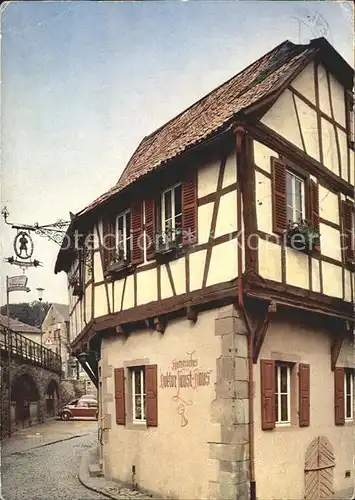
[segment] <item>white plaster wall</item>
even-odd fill
[[[137,305],[139,305],[158,300],[157,287],[157,269],[152,269],[141,272],[136,274],[137,284]]]
[[[338,195],[320,185],[319,186],[319,207],[320,205],[319,213],[320,217],[336,224],[339,224],[340,219],[339,214],[339,208]]]
[[[271,235],[273,231],[272,210],[272,193],[271,180],[260,172],[256,171],[255,173],[256,195],[255,193],[256,199],[257,223],[258,229]]]
[[[114,281],[114,288],[113,292],[114,296],[114,311],[112,312],[117,312],[121,311],[122,301],[122,296],[124,288],[124,284],[125,280],[122,279]]]
[[[181,294],[186,293],[186,276],[185,259],[181,258],[171,262],[170,267],[171,272],[174,283],[176,294]]]
[[[286,282],[291,285],[302,288],[309,289],[309,273],[308,256],[302,252],[297,251],[292,249],[293,248],[285,247],[286,265]]]
[[[331,111],[329,97],[329,91],[325,67],[321,63],[318,67],[318,79],[319,97],[319,101],[320,109],[331,118]]]
[[[177,498],[189,500],[208,498],[208,482],[217,480],[216,461],[210,460],[208,442],[218,442],[220,434],[219,424],[212,424],[210,414],[211,402],[215,399],[216,359],[220,354],[220,339],[214,333],[215,310],[199,314],[198,322],[194,325],[184,319],[170,322],[163,336],[147,330],[131,334],[126,341],[117,339],[103,341],[102,352],[102,362],[115,368],[120,367],[132,360],[146,359],[148,364],[158,364],[158,427],[128,429],[115,423],[114,403],[108,403],[108,410],[112,415],[112,428],[109,432],[108,443],[104,445],[104,461],[105,473],[112,478],[130,482],[132,473],[132,464],[136,469],[136,479],[140,488],[144,488],[162,494],[166,498]],[[199,371],[211,371],[210,385],[196,389],[181,389],[180,396],[184,401],[191,401],[192,405],[185,405],[185,416],[189,423],[183,427],[181,417],[178,412],[179,401],[174,401],[175,389],[160,387],[160,375],[173,370],[171,365],[173,360],[187,359],[187,353],[195,353],[191,356],[198,361]],[[114,394],[113,379],[109,377],[107,385],[108,393]],[[126,405],[132,404],[127,400]]]
[[[352,275],[351,271],[345,270],[344,275],[344,282],[345,294],[344,300],[351,302],[353,302],[353,297],[352,293],[351,284]]]
[[[123,310],[128,309],[132,307],[134,307],[134,278],[131,274],[130,276],[127,276],[126,282],[126,286],[124,291],[123,302]]]
[[[331,264],[327,262],[322,262],[323,289],[323,294],[331,296],[341,298],[343,294],[342,289],[342,271],[341,267]]]
[[[344,93],[344,88],[338,80],[330,73],[329,75],[330,79],[330,85],[334,115],[335,121],[344,127],[346,126],[345,100]]]
[[[211,224],[213,211],[214,203],[207,203],[209,204],[201,205],[198,209],[198,243],[201,244],[207,243],[209,240],[211,228]]]
[[[334,128],[332,124],[326,119],[322,118],[321,121],[322,136],[323,158],[323,164],[330,170],[337,175],[339,175],[339,167],[337,151],[337,145],[336,141]]]
[[[320,265],[318,260],[313,258],[312,259],[312,291],[320,293],[319,292],[321,291],[320,282]]]
[[[95,318],[108,314],[107,299],[106,291],[104,283],[103,285],[95,286],[94,291],[94,308]]]
[[[259,273],[263,278],[281,282],[282,281],[281,266],[281,246],[271,242],[263,240],[259,238]]]
[[[213,247],[206,285],[208,286],[229,281],[237,277],[238,273],[238,262],[237,239],[235,238],[231,240]]]
[[[205,165],[198,170],[198,199],[209,194],[216,192],[217,188],[217,184],[221,160],[219,159],[211,162]]]
[[[271,164],[270,157],[278,157],[278,153],[274,151],[258,141],[254,140],[253,142],[254,156],[254,163],[260,168],[264,170],[271,175]]]
[[[292,82],[292,87],[294,88],[304,96],[316,106],[315,86],[314,79],[314,65],[312,61]]]
[[[235,152],[233,152],[227,157],[225,168],[223,180],[222,187],[223,188],[235,183],[237,180],[236,160],[236,156]]]
[[[89,322],[92,316],[92,286],[94,285],[89,285],[85,290],[85,309],[86,321]]]
[[[202,287],[202,283],[206,256],[207,252],[206,250],[203,250],[190,254],[189,259],[190,270],[193,270],[193,272],[190,271],[190,291],[198,290]]]
[[[316,112],[300,99],[295,96],[295,100],[300,122],[303,137],[305,144],[306,149],[306,153],[310,156],[314,158],[318,161],[320,160],[319,150],[318,127],[317,120],[317,116]]]
[[[237,194],[235,190],[231,192],[226,194],[221,197],[217,216],[215,236],[216,237],[231,233],[237,230]]]
[[[274,130],[298,147],[298,148],[303,149],[300,133],[291,93],[289,90],[285,90],[270,109],[263,117],[260,121],[265,125]]]
[[[353,470],[353,425],[334,426],[334,375],[330,367],[330,353],[332,338],[326,331],[318,327],[297,324],[293,318],[288,317],[281,321],[273,320],[269,327],[260,354],[258,363],[254,368],[255,386],[255,468],[258,497],[264,500],[279,499],[298,500],[304,497],[304,461],[307,448],[313,439],[320,435],[328,437],[334,449],[336,464],[334,471],[334,488],[336,492],[352,487],[353,477],[345,478],[345,470]],[[310,364],[310,427],[299,428],[298,424],[266,431],[261,430],[260,365],[260,359],[276,359],[280,357],[277,353],[282,353],[285,357],[289,356],[291,361],[298,359],[298,362]],[[291,404],[299,404],[297,391],[292,393]],[[270,476],[270,464],[272,464],[272,472]],[[348,347],[347,356],[351,354]]]
[[[322,254],[328,257],[341,261],[342,258],[340,244],[341,240],[340,239],[340,231],[333,228],[325,224],[321,223],[320,225],[321,243],[321,248]]]
[[[104,277],[103,278],[103,273],[101,259],[100,252],[95,252],[94,255],[94,278],[96,283],[101,282],[103,281]]]

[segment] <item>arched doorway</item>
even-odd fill
[[[57,382],[55,380],[51,380],[48,386],[46,393],[46,414],[49,418],[50,417],[55,415],[58,408],[59,395],[59,391]]]
[[[15,402],[15,425],[24,427],[31,424],[31,423],[38,418],[40,396],[36,385],[32,377],[28,374],[22,374],[13,382],[12,389],[12,401]]]

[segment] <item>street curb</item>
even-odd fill
[[[70,440],[89,435],[91,433],[83,433],[85,434],[80,434],[64,438],[59,439],[45,443],[20,451],[18,451],[7,454],[8,456],[13,455],[21,455],[26,453],[29,451],[40,448],[52,445],[58,443]]]
[[[96,493],[98,493],[108,498],[115,500],[117,500],[117,497],[115,497],[105,492],[98,488],[94,488],[93,486],[88,485],[88,483],[84,480],[84,476],[87,475],[87,470],[89,469],[90,455],[96,446],[96,442],[94,446],[93,446],[87,451],[83,454],[80,462],[78,478],[80,483],[86,488]]]

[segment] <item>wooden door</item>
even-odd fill
[[[334,454],[332,446],[327,438],[323,436],[319,436],[312,441],[307,450],[305,460],[305,493],[304,498],[307,500],[328,500],[333,498],[334,491],[333,488],[333,471],[335,464]]]

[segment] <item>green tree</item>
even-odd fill
[[[10,304],[9,307],[10,317],[18,320],[26,324],[37,327],[40,327],[48,310],[51,303],[45,302],[34,301],[30,303],[23,302],[23,303]],[[6,306],[2,306],[0,310],[1,314],[6,315]]]

